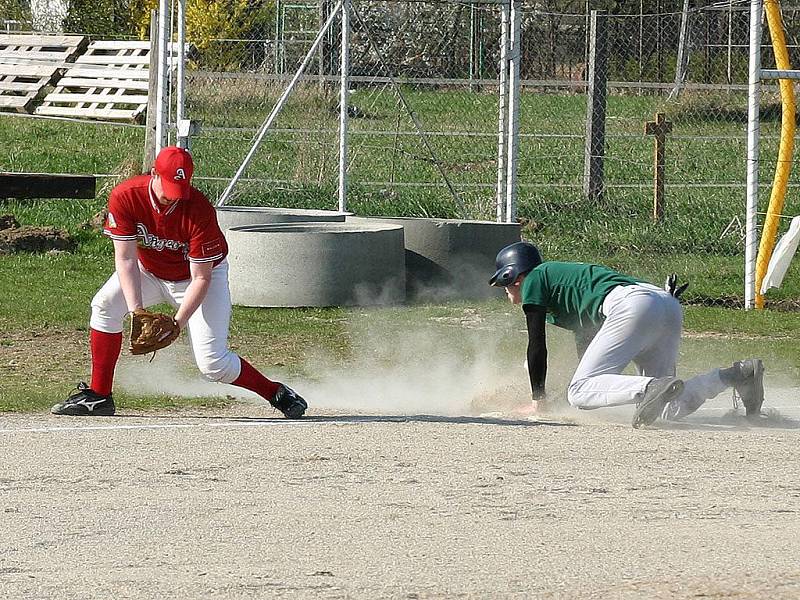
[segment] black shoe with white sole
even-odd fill
[[[273,398],[269,401],[272,406],[283,413],[286,418],[293,419],[298,419],[302,417],[307,409],[307,402],[293,390],[284,384],[279,384],[278,390]]]
[[[81,382],[76,385],[77,392],[71,395],[63,402],[54,405],[51,409],[51,413],[58,415],[81,416],[111,416],[115,414],[115,406],[111,394],[104,396],[98,394],[89,388],[86,383]]]

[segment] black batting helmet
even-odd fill
[[[496,256],[496,272],[489,281],[489,285],[500,287],[505,287],[511,285],[521,275],[530,271],[543,262],[537,247],[527,242],[517,242],[504,247]]]

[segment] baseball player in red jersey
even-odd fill
[[[57,415],[113,415],[115,411],[112,393],[114,371],[121,351],[123,321],[128,312],[165,302],[176,308],[174,318],[181,330],[187,328],[196,364],[203,375],[209,379],[238,386],[259,394],[288,418],[301,418],[307,407],[306,401],[286,385],[269,380],[243,359],[228,349],[229,324],[232,310],[228,281],[227,244],[218,224],[214,207],[202,193],[190,185],[194,162],[186,150],[172,146],[161,150],[149,175],[133,177],[114,188],[110,195],[104,233],[113,240],[116,271],[92,299],[90,320],[91,386],[79,382],[76,392],[50,410]]]

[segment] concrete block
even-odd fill
[[[488,281],[494,272],[496,254],[504,247],[520,240],[520,225],[516,223],[500,223],[488,221],[399,217],[369,217],[347,216],[346,223],[383,223],[403,226],[406,252],[407,293],[408,299],[419,301],[478,300],[504,296],[503,290],[489,286]]]
[[[222,206],[216,208],[218,221],[223,232],[233,227],[259,224],[305,222],[344,222],[347,215],[352,213],[334,211],[263,207],[237,206]]]
[[[387,305],[403,303],[405,299],[405,258],[403,228],[397,225],[380,223],[361,223],[312,222],[308,223],[273,224],[232,227],[225,233],[229,245],[230,285],[233,304],[262,307],[286,307],[360,305]]]

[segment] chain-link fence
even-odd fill
[[[415,214],[469,218],[493,218],[496,180],[498,101],[497,97],[499,16],[497,4],[467,4],[432,2],[399,3],[382,1],[352,3],[348,145],[348,209],[361,213]],[[337,199],[340,22],[337,18],[269,134],[261,145],[229,204],[268,201],[294,206],[334,207]],[[203,132],[195,143],[199,153],[209,146],[225,145],[226,163],[217,165],[219,177],[229,176],[248,149],[253,130],[267,114],[310,47],[316,30],[303,24],[324,22],[332,5],[279,5],[276,34],[258,67],[247,73],[200,68],[189,76],[189,114],[203,120]],[[243,49],[242,57],[253,51]]]
[[[673,271],[691,280],[691,301],[740,305],[743,292],[749,3],[736,1],[700,6],[677,0],[652,5],[616,3],[605,19],[607,90],[602,128],[602,194],[585,194],[587,131],[599,132],[587,126],[587,93],[593,47],[591,19],[585,4],[523,3],[521,35],[518,213],[525,237],[539,243],[548,258],[600,261],[655,280]],[[494,219],[497,178],[501,4],[497,2],[402,2],[395,0],[353,0],[351,21],[348,156],[348,208],[360,214],[408,215]],[[187,72],[187,115],[203,125],[192,143],[199,164],[198,179],[213,199],[222,192],[251,148],[255,134],[280,97],[335,5],[331,0],[254,3],[248,11],[215,17],[190,0],[187,12],[188,41],[195,47]],[[336,16],[295,90],[262,143],[227,204],[257,204],[335,209],[337,198],[340,18]],[[776,84],[762,85],[760,170],[764,211],[779,144],[780,107]],[[663,191],[658,219],[654,217],[655,143],[663,143]],[[791,268],[782,290],[770,294],[787,305],[800,296],[796,267]],[[782,9],[792,56],[800,25],[796,8]],[[784,214],[795,215],[797,174],[792,174]],[[664,115],[662,136],[644,133],[659,112]],[[763,65],[775,65],[765,28]]]

